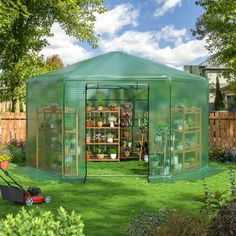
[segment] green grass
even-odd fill
[[[144,175],[148,176],[148,163],[137,161],[125,161],[121,162],[88,162],[87,165],[87,172],[88,176],[95,175]]]
[[[24,172],[27,168],[17,167],[11,167],[10,172],[24,173],[17,176],[25,186],[34,185],[38,186],[42,189],[43,193],[52,196],[52,201],[49,205],[43,204],[33,206],[30,208],[40,208],[55,211],[60,205],[70,211],[74,210],[80,214],[85,224],[85,234],[91,236],[124,235],[129,225],[129,220],[134,216],[143,208],[149,211],[154,211],[160,207],[167,206],[165,207],[174,208],[180,211],[187,211],[189,214],[198,215],[202,204],[198,201],[199,194],[203,193],[202,180],[193,181],[179,180],[174,183],[168,183],[148,184],[146,177],[88,177],[85,184],[67,183],[61,183],[54,180],[40,181],[36,181],[35,178],[40,178],[40,172],[35,172],[33,179],[21,176],[28,173]],[[229,184],[227,170],[229,166],[222,166],[222,171],[205,179],[212,190],[224,190],[229,188]],[[105,170],[100,167],[106,164],[97,163],[97,171],[95,163],[89,164],[91,174],[100,173],[121,173],[119,168],[123,167],[127,172],[131,168],[125,167],[125,164],[112,166],[116,163],[110,163],[109,166],[117,168]],[[21,206],[8,202],[0,200],[0,216],[2,217],[9,213],[17,213]],[[135,168],[143,170],[144,167],[134,164]],[[219,164],[213,164],[219,167]]]

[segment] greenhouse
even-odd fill
[[[50,173],[57,174],[66,179],[74,178],[84,182],[87,174],[87,163],[92,162],[96,165],[102,162],[109,162],[111,165],[125,161],[128,165],[132,162],[148,162],[148,182],[154,182],[197,169],[207,166],[208,154],[208,79],[187,73],[144,59],[121,52],[111,52],[66,67],[31,79],[27,81],[27,165]]]

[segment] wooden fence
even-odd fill
[[[214,145],[220,146],[218,145],[236,147],[236,112],[210,112],[209,115],[209,144],[211,149],[212,149]]]
[[[209,143],[211,150],[214,145],[218,145],[236,147],[236,112],[209,112]],[[24,140],[26,139],[26,113],[0,113],[0,145],[7,144],[11,139]]]
[[[8,144],[11,139],[24,140],[25,142],[26,136],[26,114],[24,113],[0,113],[0,145]]]

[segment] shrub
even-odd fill
[[[26,160],[26,151],[25,142],[21,140],[12,139],[9,143],[7,147],[9,151],[12,158],[11,161],[12,163],[21,164],[25,164]]]
[[[8,214],[5,219],[0,219],[0,236],[25,235],[39,235],[44,236],[49,235],[53,236],[76,235],[80,236],[84,235],[83,230],[84,225],[80,218],[80,216],[73,211],[69,214],[64,208],[60,207],[55,215],[50,211],[46,211],[34,210],[26,211],[23,207],[16,216],[11,215],[13,214]]]
[[[211,223],[209,227],[208,234],[210,236],[235,236],[236,234],[236,201],[235,199],[227,205],[222,207],[221,208],[218,212],[218,214],[213,218]]]
[[[205,236],[206,234],[206,230],[204,226],[203,221],[199,219],[195,219],[187,215],[178,213],[176,212],[171,212],[166,215],[166,219],[164,224],[160,227],[157,228],[155,236]]]
[[[158,212],[154,213],[148,213],[144,211],[146,210],[141,210],[141,211],[138,215],[138,216],[131,220],[130,225],[126,233],[126,235],[135,236],[141,236],[146,235],[150,236],[154,236],[158,235],[156,234],[158,227],[164,223],[165,215],[166,214],[165,209],[163,209],[161,208]]]
[[[223,163],[225,163],[236,162],[236,149],[232,147],[229,147],[215,146],[212,151],[211,149],[210,152],[209,156],[211,160],[217,160]]]

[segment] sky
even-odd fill
[[[42,54],[46,57],[51,55],[58,54],[62,59],[65,65],[69,65],[82,60],[105,53],[112,51],[122,51],[170,66],[182,70],[184,65],[191,64],[198,64],[205,60],[209,56],[205,46],[205,41],[195,39],[192,35],[191,31],[194,27],[196,19],[201,15],[203,11],[201,7],[195,5],[195,0],[106,0],[104,3],[108,10],[103,15],[96,15],[97,19],[95,23],[95,32],[101,35],[99,40],[97,49],[92,49],[88,44],[80,42],[74,38],[67,36],[57,23],[53,24],[51,31],[54,35],[53,37],[48,39],[49,45],[42,50]]]

